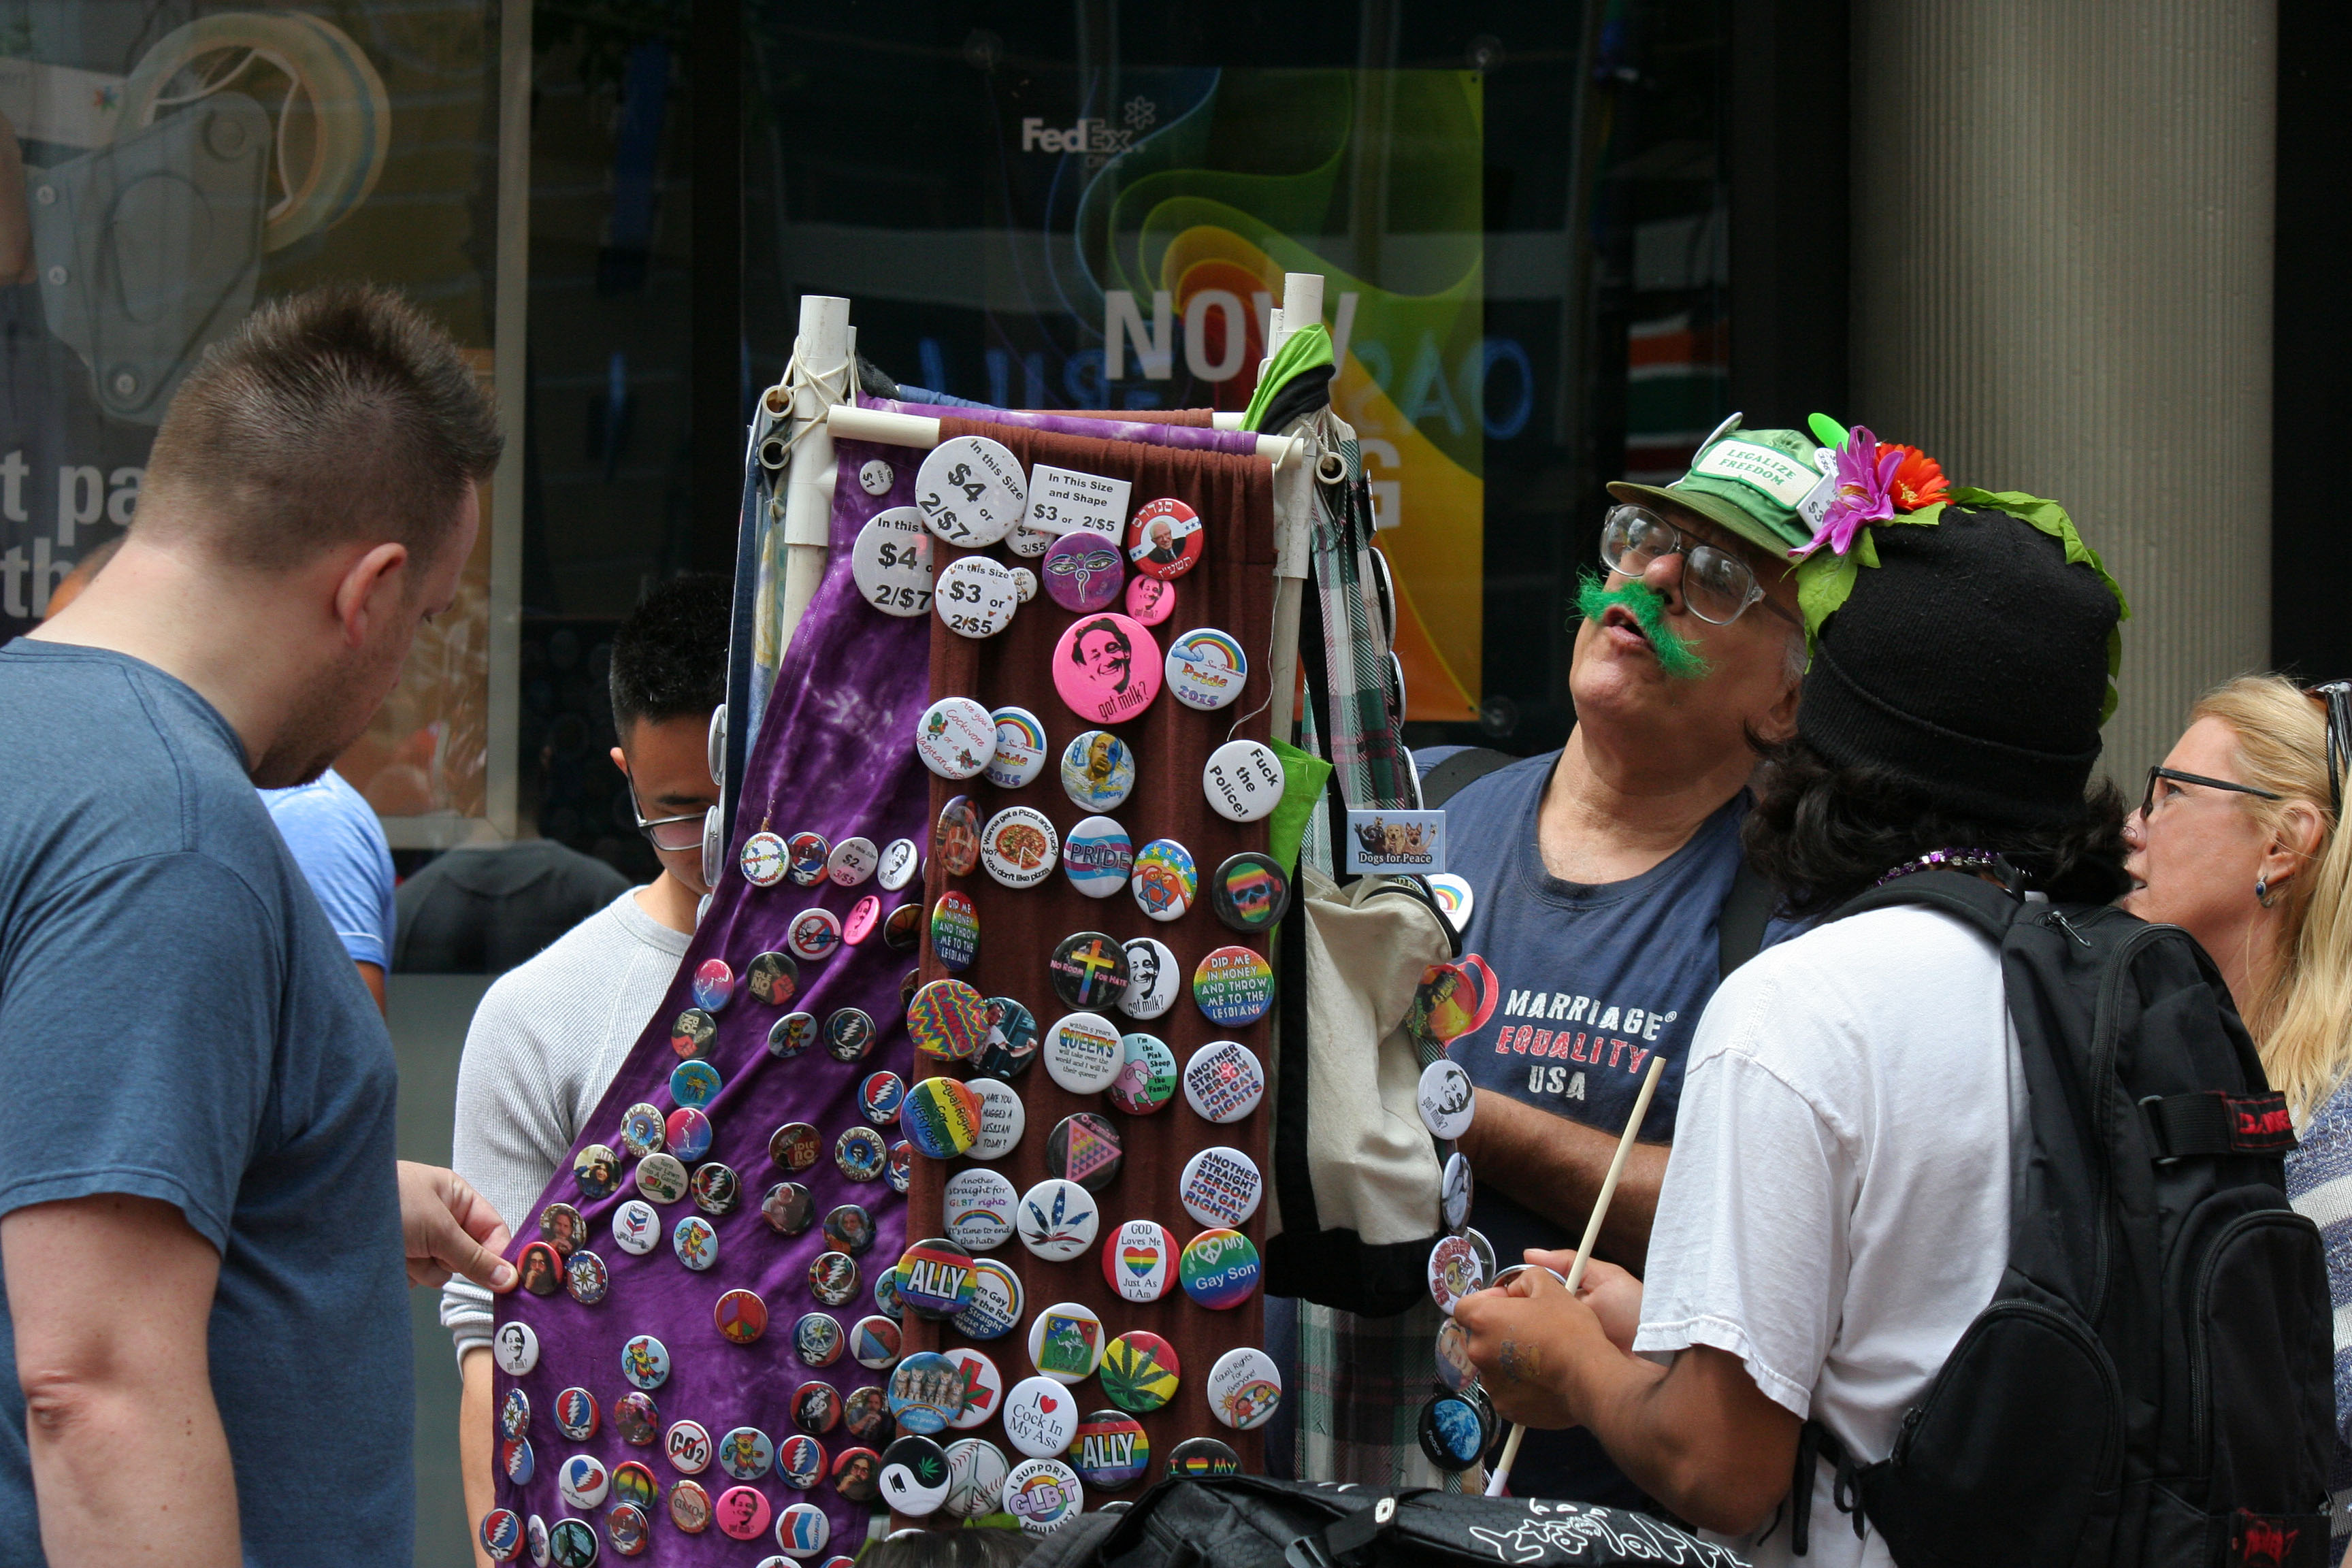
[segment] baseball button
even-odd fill
[[[971,698],[945,697],[930,704],[918,722],[915,748],[927,768],[939,776],[955,781],[981,774],[994,753],[994,730],[989,710]]]
[[[624,1115],[620,1135],[623,1151],[635,1158],[661,1151],[664,1135],[664,1113],[651,1103],[640,1102],[631,1106]]]
[[[1131,1032],[1122,1037],[1122,1060],[1120,1070],[1107,1092],[1114,1106],[1131,1116],[1150,1115],[1165,1106],[1173,1096],[1176,1081],[1176,1063],[1171,1050],[1154,1035]]]
[[[535,1455],[527,1438],[520,1436],[509,1436],[501,1441],[499,1447],[499,1468],[509,1481],[517,1486],[528,1484],[535,1472]]]
[[[1180,1179],[1179,1199],[1189,1215],[1202,1226],[1236,1227],[1245,1223],[1256,1211],[1263,1191],[1262,1176],[1254,1162],[1241,1151],[1224,1146],[1212,1146],[1195,1152],[1186,1163]]]
[[[835,1160],[837,1169],[852,1182],[868,1182],[883,1176],[888,1155],[887,1142],[877,1130],[868,1126],[852,1126],[838,1136],[835,1147]]]
[[[1146,626],[1155,626],[1164,624],[1175,609],[1176,593],[1172,585],[1161,580],[1139,574],[1128,581],[1124,596],[1124,609],[1129,616]]]
[[[834,846],[826,859],[825,875],[835,885],[845,887],[857,886],[874,876],[879,863],[879,851],[870,839],[861,837],[851,837]]]
[[[1052,873],[1060,854],[1057,831],[1046,815],[1030,806],[1010,806],[991,816],[981,835],[982,864],[992,879],[1006,888],[1024,889],[1034,886]]]
[[[1424,1068],[1418,1084],[1418,1107],[1423,1122],[1433,1137],[1449,1142],[1460,1139],[1470,1128],[1475,1110],[1475,1090],[1465,1069],[1449,1058],[1441,1058]]]
[[[811,1013],[796,1011],[786,1015],[771,1026],[768,1035],[768,1048],[771,1055],[780,1059],[790,1059],[802,1054],[816,1037],[816,1021]]]
[[[1108,935],[1097,931],[1081,931],[1064,937],[1055,947],[1047,962],[1048,973],[1055,994],[1071,1008],[1091,1011],[1113,1006],[1123,994],[1130,979],[1122,944]]]
[[[1197,1005],[1212,1022],[1225,1027],[1244,1027],[1263,1018],[1274,1005],[1274,973],[1265,957],[1244,946],[1232,945],[1212,950],[1195,968],[1192,989]]]
[[[977,1138],[966,1153],[972,1159],[986,1161],[996,1160],[1011,1151],[1018,1142],[1025,1128],[1025,1110],[1019,1095],[1006,1083],[994,1078],[975,1078],[965,1081],[964,1088],[972,1095],[979,1109],[979,1130]]]
[[[1254,1244],[1237,1229],[1207,1229],[1188,1241],[1180,1260],[1180,1283],[1187,1297],[1204,1308],[1222,1310],[1236,1307],[1246,1301],[1257,1287],[1261,1270],[1260,1257]]]
[[[1202,1119],[1220,1125],[1235,1123],[1246,1117],[1262,1102],[1265,1089],[1265,1074],[1255,1054],[1238,1043],[1229,1040],[1213,1042],[1194,1053],[1184,1068],[1182,1082],[1187,1103]]]
[[[886,614],[903,618],[924,615],[929,608],[936,584],[930,538],[924,528],[920,512],[908,506],[879,511],[861,528],[852,547],[852,577],[864,602]],[[888,488],[887,480],[879,490],[869,488],[869,493],[879,494]]]
[[[944,967],[960,970],[968,967],[976,956],[980,930],[976,906],[969,895],[951,889],[942,894],[932,909],[929,924],[932,951]]]
[[[814,1199],[808,1188],[797,1183],[786,1182],[773,1185],[763,1197],[761,1206],[761,1218],[777,1233],[785,1236],[796,1236],[806,1231],[814,1218]]]
[[[715,1018],[706,1010],[698,1007],[684,1009],[674,1021],[671,1033],[671,1044],[674,1053],[681,1058],[694,1059],[708,1056],[715,1043],[717,1028]]]
[[[845,1337],[838,1321],[826,1312],[808,1312],[795,1321],[793,1331],[794,1352],[804,1365],[820,1369],[831,1365],[839,1359],[844,1346]]]
[[[682,1107],[670,1112],[665,1121],[665,1138],[668,1155],[684,1163],[691,1164],[701,1160],[709,1151],[713,1134],[712,1125],[705,1112],[689,1107]]]
[[[1093,531],[1081,529],[1061,534],[1047,547],[1039,567],[1045,591],[1056,605],[1075,614],[1084,615],[1105,609],[1118,598],[1125,577],[1117,542]]]
[[[898,1292],[901,1301],[919,1317],[945,1321],[964,1310],[971,1302],[973,1261],[968,1252],[944,1238],[919,1241],[908,1247],[898,1261]]]
[[[952,1159],[967,1152],[979,1137],[981,1114],[978,1100],[962,1081],[942,1076],[920,1079],[908,1093],[899,1115],[901,1128],[916,1151],[936,1160]]]
[[[1019,1521],[1024,1533],[1035,1538],[1048,1535],[1079,1517],[1084,1502],[1083,1484],[1066,1464],[1050,1458],[1032,1458],[1013,1468],[1007,1478],[1004,1489],[1004,1509]]]
[[[1240,1430],[1254,1429],[1271,1418],[1282,1397],[1281,1377],[1276,1363],[1264,1350],[1244,1346],[1227,1351],[1213,1365],[1204,1384],[1212,1413],[1223,1425]]]
[[[716,1068],[704,1059],[682,1062],[670,1075],[669,1087],[673,1100],[677,1106],[699,1110],[708,1106],[723,1086],[723,1079]]]
[[[760,888],[772,887],[783,879],[789,868],[790,858],[783,839],[772,831],[761,830],[750,835],[739,852],[739,867],[746,881]]]
[[[1079,1012],[1066,1015],[1047,1031],[1042,1050],[1048,1074],[1055,1083],[1074,1094],[1100,1093],[1117,1077],[1122,1058],[1119,1031],[1106,1020],[1092,1013]]]
[[[740,1481],[751,1481],[764,1477],[772,1467],[774,1456],[773,1444],[766,1434],[754,1427],[740,1426],[730,1430],[718,1443],[715,1453],[720,1469],[732,1479]]]
[[[739,1288],[724,1291],[713,1305],[714,1324],[723,1338],[735,1344],[751,1344],[762,1336],[768,1324],[769,1313],[764,1300],[754,1291]]]
[[[609,1289],[609,1273],[604,1261],[593,1251],[583,1250],[573,1254],[565,1263],[564,1283],[567,1292],[576,1300],[584,1305],[595,1305],[604,1300]]]
[[[879,1457],[870,1448],[859,1447],[847,1449],[835,1458],[831,1472],[834,1488],[844,1500],[857,1504],[870,1503],[878,1494]]]
[[[1176,1445],[1171,1451],[1166,1473],[1168,1477],[1191,1479],[1239,1474],[1241,1470],[1240,1458],[1231,1447],[1215,1438],[1203,1436],[1186,1440]]]
[[[902,1331],[899,1324],[890,1318],[878,1314],[871,1314],[858,1320],[849,1330],[847,1344],[851,1358],[861,1366],[873,1371],[886,1370],[894,1365],[899,1357],[902,1342]]]
[[[795,1174],[807,1171],[815,1165],[822,1153],[822,1135],[813,1124],[803,1121],[792,1121],[780,1126],[772,1136],[768,1147],[770,1160],[780,1168]]]
[[[1007,1437],[1020,1453],[1034,1458],[1048,1458],[1066,1452],[1075,1436],[1078,1416],[1075,1398],[1066,1384],[1053,1378],[1040,1375],[1027,1378],[1010,1388],[1004,1399],[1003,1421]]]
[[[934,605],[941,621],[952,631],[973,640],[996,636],[1008,626],[1022,600],[1019,585],[1007,567],[989,556],[971,555],[955,560],[938,574]]]
[[[1221,921],[1232,929],[1245,934],[1265,931],[1278,922],[1288,907],[1290,893],[1288,878],[1272,856],[1255,851],[1244,851],[1229,858],[1218,867],[1211,883],[1212,903]]]
[[[1450,1236],[1441,1238],[1433,1247],[1426,1270],[1432,1299],[1449,1318],[1461,1300],[1485,1287],[1486,1276],[1475,1249],[1466,1236]]]
[[[1122,945],[1129,969],[1129,984],[1118,1003],[1118,1009],[1138,1021],[1149,1021],[1164,1016],[1174,1005],[1181,987],[1181,974],[1172,952],[1166,944],[1148,936],[1129,939]]]
[[[1209,805],[1222,816],[1235,822],[1255,822],[1271,816],[1283,798],[1286,783],[1284,766],[1270,747],[1256,741],[1238,740],[1222,744],[1211,753],[1203,770],[1203,791]]]
[[[697,966],[691,987],[697,1005],[713,1015],[724,1009],[733,994],[736,982],[732,970],[722,959],[714,957],[704,960]]]
[[[787,1006],[797,988],[797,962],[786,953],[771,951],[755,955],[747,969],[747,983],[752,997],[764,1004],[776,1006]]]
[[[902,1432],[929,1434],[946,1429],[951,1416],[961,1409],[961,1376],[955,1363],[940,1353],[925,1352],[906,1356],[894,1370],[887,1386],[889,1411]]]
[[[767,1531],[771,1519],[771,1506],[758,1489],[746,1485],[740,1485],[725,1490],[713,1504],[713,1515],[722,1532],[733,1539],[746,1541],[760,1539]]]
[[[1017,1327],[1024,1314],[1025,1297],[1018,1277],[1008,1267],[992,1258],[975,1259],[971,1276],[971,1304],[953,1318],[954,1326],[968,1338],[983,1342],[1000,1338]]]
[[[943,1352],[957,1367],[960,1382],[961,1405],[949,1423],[952,1429],[976,1428],[997,1415],[1004,1387],[1003,1377],[992,1357],[969,1347],[953,1347]]]
[[[1071,1464],[1085,1485],[1101,1490],[1118,1490],[1139,1479],[1148,1470],[1150,1446],[1139,1421],[1116,1409],[1087,1414],[1080,1422],[1071,1453]]]
[[[891,1125],[898,1120],[903,1105],[906,1090],[904,1082],[897,1074],[886,1070],[868,1075],[861,1083],[859,1092],[861,1111],[868,1121],[878,1126]]]
[[[885,890],[897,891],[903,889],[917,879],[920,867],[920,850],[915,840],[908,837],[892,840],[882,851],[877,874],[877,882]]]
[[[961,1438],[946,1446],[950,1473],[949,1491],[943,1505],[950,1516],[969,1520],[1001,1511],[1004,1483],[1011,1466],[1001,1449],[984,1438]]]
[[[1060,776],[1066,795],[1076,805],[1093,813],[1117,809],[1130,795],[1136,779],[1135,753],[1126,742],[1103,730],[1088,730],[1073,738],[1065,749],[1060,763]]]
[[[1034,1059],[1041,1047],[1034,1016],[1025,1005],[1010,996],[989,997],[986,1004],[987,1034],[973,1063],[981,1073],[1007,1081],[1018,1077]]]
[[[658,1241],[661,1226],[658,1215],[652,1206],[641,1199],[632,1198],[616,1206],[612,1221],[611,1233],[620,1250],[634,1256],[644,1256],[651,1252]]]
[[[1049,662],[1055,689],[1066,704],[1085,721],[1099,724],[1121,722],[1139,716],[1158,695],[1163,678],[1160,651],[1150,630],[1129,616],[1106,611],[1074,620],[1059,637]]]
[[[959,795],[951,797],[943,806],[935,825],[934,849],[946,871],[952,876],[967,875],[978,865],[981,820],[970,796]]]
[[[789,876],[797,886],[813,887],[824,879],[826,863],[832,847],[824,836],[805,831],[793,834],[786,839]]]
[[[853,1203],[838,1205],[827,1213],[822,1226],[822,1234],[832,1248],[856,1258],[864,1256],[874,1245],[877,1228],[872,1215],[864,1205]]]
[[[1202,520],[1192,507],[1175,498],[1160,498],[1143,503],[1129,524],[1125,540],[1128,558],[1138,573],[1147,578],[1165,582],[1181,576],[1197,564],[1205,540]]]
[[[592,1202],[609,1196],[619,1188],[622,1180],[619,1157],[609,1146],[600,1143],[592,1143],[583,1147],[573,1158],[573,1173],[581,1195]]]
[[[579,1248],[587,1233],[587,1222],[574,1206],[559,1201],[545,1205],[541,1212],[539,1222],[540,1237],[562,1257],[568,1257]]]
[[[860,1008],[844,1007],[827,1015],[823,1029],[827,1052],[835,1060],[854,1063],[869,1054],[877,1039],[877,1031],[872,1017]]]
[[[573,1454],[564,1460],[558,1472],[559,1490],[564,1501],[572,1507],[584,1510],[593,1510],[602,1504],[609,1490],[610,1479],[608,1471],[599,1459],[586,1454]]]
[[[995,733],[994,751],[983,773],[989,782],[1003,789],[1020,789],[1034,782],[1043,773],[1048,755],[1048,742],[1042,723],[1034,712],[1018,705],[996,708],[992,714]]]
[[[1174,1271],[1174,1247],[1167,1230],[1155,1221],[1145,1219],[1126,1221],[1106,1239],[1100,1257],[1106,1282],[1126,1301],[1145,1305],[1160,1300],[1168,1292]]]
[[[1079,1112],[1065,1118],[1049,1132],[1045,1147],[1045,1168],[1049,1176],[1076,1183],[1090,1193],[1101,1191],[1115,1180],[1123,1163],[1124,1151],[1121,1132],[1105,1118],[1093,1112]]]
[[[512,1510],[494,1509],[484,1515],[479,1527],[479,1540],[491,1561],[501,1563],[513,1561],[522,1550],[524,1527],[520,1519]]]
[[[913,1518],[928,1517],[944,1505],[950,1488],[950,1470],[945,1450],[940,1443],[927,1436],[910,1435],[898,1437],[882,1452],[878,1483],[882,1499],[898,1514]]]
[[[593,1395],[583,1387],[572,1386],[563,1390],[557,1395],[553,1409],[554,1423],[563,1436],[572,1441],[584,1441],[594,1435],[600,1424],[599,1410]]]
[[[1118,823],[1108,816],[1091,816],[1074,825],[1063,847],[1062,863],[1066,875],[1077,889],[1092,898],[1106,898],[1117,894],[1127,883],[1133,864],[1133,846],[1128,832]]]
[[[881,921],[881,900],[877,896],[869,894],[858,900],[844,921],[843,938],[845,946],[857,946],[872,934]]]
[[[776,1447],[775,1470],[778,1479],[793,1489],[805,1491],[816,1486],[825,1474],[828,1459],[824,1447],[813,1436],[804,1433],[791,1436]]]
[[[830,1521],[821,1508],[808,1503],[793,1503],[779,1511],[774,1529],[775,1542],[786,1552],[801,1557],[822,1550],[830,1538]]]
[[[613,1402],[614,1431],[628,1445],[641,1447],[652,1446],[658,1440],[660,1435],[658,1408],[649,1394],[637,1390],[621,1395]]]
[[[1107,1346],[1099,1375],[1103,1392],[1118,1408],[1139,1415],[1163,1407],[1174,1395],[1181,1381],[1181,1362],[1172,1345],[1161,1336],[1144,1331],[1129,1331],[1112,1339]]]
[[[961,549],[978,549],[999,542],[1021,520],[1027,507],[1027,480],[1019,460],[1004,445],[984,437],[967,435],[948,438],[924,456],[916,478],[916,505],[928,529],[939,538]]]
[[[982,1167],[961,1170],[948,1179],[943,1190],[942,1208],[950,1240],[974,1253],[992,1250],[1012,1238],[1017,1192],[1001,1173]]]
[[[1015,1221],[1023,1245],[1033,1254],[1047,1261],[1066,1261],[1080,1255],[1094,1243],[1099,1226],[1098,1205],[1086,1189],[1067,1179],[1050,1178],[1034,1185],[1022,1196]]]
[[[1213,628],[1199,628],[1173,638],[1164,658],[1167,688],[1177,700],[1195,710],[1208,711],[1225,708],[1239,699],[1246,683],[1249,664],[1239,642],[1227,633]]]
[[[689,1479],[677,1482],[670,1489],[667,1505],[673,1525],[684,1533],[698,1535],[709,1527],[712,1510],[709,1496],[698,1482]],[[576,1524],[577,1521],[566,1521],[566,1524]]]
[[[833,911],[821,908],[810,908],[794,916],[787,931],[787,944],[793,954],[805,961],[820,961],[832,955],[841,945],[843,932],[841,921]]]
[[[1169,921],[1181,918],[1191,907],[1198,887],[1197,868],[1190,851],[1171,839],[1153,839],[1136,854],[1129,885],[1138,906],[1153,921]]]
[[[667,1152],[647,1156],[639,1162],[635,1171],[635,1181],[640,1194],[656,1204],[667,1205],[674,1203],[686,1196],[690,1180],[685,1166],[677,1157]]]
[[[828,1383],[811,1381],[801,1384],[793,1394],[791,1406],[793,1423],[802,1432],[821,1436],[837,1425],[841,1416],[841,1401],[839,1394]]]
[[[828,1306],[844,1306],[855,1299],[858,1289],[858,1268],[856,1261],[845,1252],[829,1249],[817,1254],[807,1266],[807,1277],[812,1295],[822,1304]]]
[[[718,1257],[718,1240],[715,1229],[707,1219],[698,1215],[685,1216],[677,1221],[672,1231],[672,1245],[675,1255],[687,1268],[698,1272],[706,1270],[716,1263]]]

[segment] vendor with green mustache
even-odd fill
[[[1598,1255],[1640,1272],[1675,1122],[1684,1053],[1723,968],[1719,917],[1738,881],[1753,914],[1732,945],[1735,960],[1780,931],[1761,930],[1762,885],[1740,879],[1740,833],[1758,744],[1791,733],[1805,650],[1789,553],[1813,531],[1798,509],[1822,486],[1822,448],[1797,431],[1738,429],[1737,415],[1699,448],[1689,473],[1667,487],[1612,482],[1596,572],[1581,579],[1570,683],[1578,721],[1563,750],[1506,766],[1464,786],[1446,803],[1450,869],[1467,878],[1474,894],[1465,945],[1494,975],[1480,1021],[1447,1047],[1479,1088],[1473,1124],[1460,1143],[1476,1175],[1472,1224],[1492,1241],[1499,1265],[1518,1262],[1525,1248],[1573,1248],[1654,1054],[1668,1064],[1599,1242]],[[1529,1432],[1510,1481],[1513,1494],[1636,1505],[1644,1500],[1583,1431]],[[1426,774],[1445,754],[1433,750],[1418,758]]]

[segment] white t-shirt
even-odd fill
[[[1726,980],[1708,1005],[1695,1037],[1674,1143],[1649,1246],[1638,1352],[1671,1352],[1703,1344],[1739,1357],[1760,1391],[1793,1414],[1819,1418],[1863,1464],[1888,1456],[1898,1424],[1998,1287],[2008,1252],[2011,1140],[2025,1134],[2026,1097],[1996,948],[1969,926],[1923,908],[1895,908],[1836,921],[1763,952]],[[1758,1563],[1833,1568],[1892,1563],[1875,1531],[1861,1542],[1831,1500],[1832,1469],[1824,1464],[1815,1478],[1810,1555],[1793,1559],[1785,1518],[1763,1542],[1728,1541]]]

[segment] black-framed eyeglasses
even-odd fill
[[[1788,611],[1769,602],[1749,564],[1737,554],[1688,534],[1645,507],[1629,503],[1613,506],[1606,515],[1600,542],[1600,559],[1608,571],[1630,578],[1638,578],[1661,556],[1683,555],[1682,586],[1684,600],[1696,616],[1713,625],[1729,625],[1756,603],[1793,626],[1801,624]]]
[[[2326,682],[2309,689],[2306,694],[2323,702],[2326,710],[2326,752],[2328,773],[2331,813],[2341,821],[2343,780],[2352,773],[2352,682],[2339,681]]]
[[[643,812],[632,781],[628,786],[629,797],[637,828],[657,850],[675,852],[699,848],[703,843],[706,811],[701,810],[659,818],[648,818]]]
[[[2279,794],[2245,784],[2212,778],[2158,765],[2148,768],[2147,785],[2138,813],[2144,822],[2151,816],[2154,807],[2157,784],[2159,779],[2199,785],[2228,792],[2243,794],[2268,800],[2284,799]]]

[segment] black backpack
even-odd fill
[[[1025,1561],[1024,1568],[1459,1568],[1506,1563],[1524,1568],[1675,1563],[1690,1568],[1743,1568],[1737,1554],[1647,1516],[1594,1505],[1475,1497],[1419,1489],[1394,1495],[1376,1489],[1237,1476],[1164,1479],[1122,1511],[1087,1513],[1046,1538]]]
[[[2108,910],[2027,901],[1978,877],[1937,869],[1908,876],[1853,900],[1837,917],[1894,905],[1922,904],[1963,919],[1998,943],[2030,1101],[2030,1135],[2013,1151],[2011,1251],[2000,1288],[1900,1425],[1890,1458],[1860,1468],[1817,1422],[1803,1430],[1790,1502],[1791,1549],[1805,1552],[1815,1464],[1835,1465],[1837,1505],[1880,1531],[1902,1568],[2330,1568],[2326,1484],[2334,1426],[2332,1313],[2318,1230],[2286,1203],[2282,1155],[2294,1142],[2284,1097],[2270,1091],[2252,1042],[2210,960],[2185,931]]]

